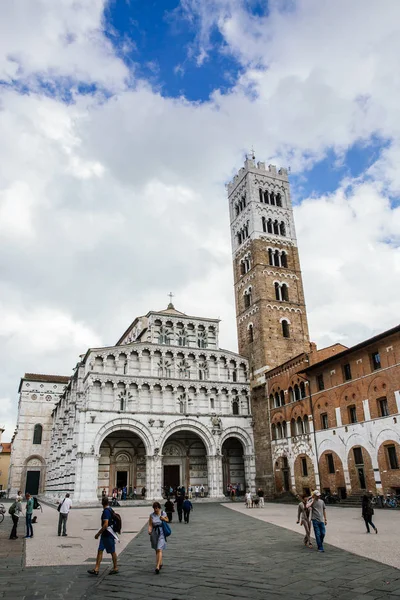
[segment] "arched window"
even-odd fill
[[[297,435],[302,435],[304,433],[303,430],[303,422],[301,418],[302,417],[298,417],[296,425],[297,427]]]
[[[272,424],[271,430],[272,440],[276,440],[277,439],[276,432],[276,428],[275,424]]]
[[[270,248],[268,249],[269,265],[274,266],[274,254],[272,249]]]
[[[278,392],[276,392],[275,395],[274,400],[275,398],[275,407],[279,407],[280,405],[280,397]]]
[[[263,232],[267,232],[266,223],[266,219],[263,215],[262,220],[262,226]]]
[[[290,426],[291,428],[291,436],[294,437],[297,435],[296,428],[296,423],[293,417],[291,420]]]
[[[275,196],[274,192],[271,192],[270,195],[270,201],[271,205],[275,205]]]
[[[274,266],[280,266],[280,261],[279,252],[277,249],[274,254]]]
[[[199,332],[198,333],[198,341],[197,339],[198,347],[201,348],[206,348],[207,346],[207,336],[206,332],[201,331]]]
[[[235,399],[232,403],[232,411],[233,415],[239,415],[239,403],[237,399]]]
[[[279,192],[276,196],[276,204],[278,207],[282,207],[282,198],[280,193]]]
[[[281,288],[281,292],[282,300],[285,301],[289,301],[288,287],[287,284],[282,284]]]
[[[289,402],[293,402],[294,400],[293,388],[291,387],[288,388]]]
[[[265,191],[264,194],[264,202],[267,204],[269,204],[269,196],[268,191]]]
[[[285,251],[283,251],[281,255],[281,266],[287,268],[288,264],[287,263],[287,255]]]
[[[186,346],[186,335],[185,331],[181,331],[178,336],[178,345],[181,346]]]
[[[309,433],[309,423],[308,416],[305,416],[303,420],[303,429],[304,433]]]
[[[282,427],[281,423],[278,423],[276,427],[277,429],[277,439],[282,439]]]
[[[302,382],[300,384],[300,394],[302,399],[304,399],[306,397],[306,393],[305,384],[306,383]]]
[[[254,335],[253,326],[251,323],[248,328],[248,333],[249,341],[251,344],[254,340]]]
[[[125,395],[122,391],[120,395],[119,394],[120,404],[120,411],[124,411],[125,409]]]
[[[299,401],[300,399],[300,390],[298,385],[296,383],[294,386],[294,391],[295,401]]]
[[[280,393],[281,406],[284,406],[285,404],[284,390],[281,390]]]
[[[283,337],[288,338],[290,337],[290,331],[289,324],[287,320],[283,320],[282,323],[282,333]]]
[[[285,236],[286,236],[286,228],[284,222],[281,222],[279,226],[279,229],[280,235]]]
[[[260,202],[263,202],[263,191],[260,187],[259,189],[259,198]]]
[[[277,220],[275,220],[273,224],[273,233],[277,235],[279,235],[279,225]]]
[[[272,219],[268,219],[267,224],[267,232],[269,233],[273,233],[273,230]]]
[[[278,282],[275,282],[274,285],[275,290],[275,294],[276,300],[280,301],[281,299],[280,290],[280,286]]]
[[[34,427],[33,442],[33,444],[38,445],[40,445],[42,442],[42,432],[43,430],[42,425],[38,424],[37,423]]]
[[[210,398],[210,410],[214,410],[215,406],[215,402],[213,398]]]
[[[271,409],[274,408],[274,395],[272,394],[270,394],[269,399],[270,403],[270,407]]]
[[[286,421],[283,421],[282,424],[282,431],[283,437],[287,438],[287,425]]]
[[[237,382],[237,372],[238,371],[234,370],[232,372],[232,380],[233,382]]]

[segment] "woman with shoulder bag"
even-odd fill
[[[158,575],[163,565],[163,560],[162,553],[165,548],[166,550],[166,540],[163,527],[163,522],[168,523],[169,519],[164,511],[162,511],[161,506],[159,502],[153,502],[153,512],[149,515],[148,532],[150,536],[151,547],[156,551],[156,564],[155,573]]]
[[[366,533],[370,533],[370,529],[369,526],[371,525],[377,535],[378,531],[376,527],[372,521],[372,516],[374,513],[370,496],[365,494],[362,499],[362,516],[365,522],[366,527],[367,531]]]

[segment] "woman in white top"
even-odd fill
[[[309,548],[313,548],[311,541],[311,509],[307,505],[309,498],[306,494],[302,498],[298,506],[297,524],[299,524],[303,526],[305,530],[304,545]]]

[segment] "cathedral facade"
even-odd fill
[[[239,484],[242,490],[254,488],[255,465],[254,460],[253,421],[250,406],[247,360],[243,356],[219,348],[219,320],[191,317],[177,311],[171,303],[167,309],[137,318],[113,347],[89,349],[80,359],[71,378],[27,374],[21,381],[17,432],[14,438],[9,487],[12,495],[21,489],[57,497],[68,491],[77,503],[94,502],[105,488],[109,495],[114,487],[140,490],[145,487],[149,498],[159,498],[164,485],[203,486],[206,495],[212,498],[222,497],[229,483]]]

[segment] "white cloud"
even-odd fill
[[[245,69],[236,86],[226,95],[216,90],[208,103],[196,103],[162,96],[143,80],[133,89],[126,87],[127,69],[114,53],[103,31],[103,2],[40,1],[8,4],[0,7],[0,77],[18,79],[32,89],[25,95],[12,86],[1,91],[0,136],[0,289],[2,301],[0,359],[4,368],[1,395],[11,399],[15,417],[18,379],[26,371],[68,373],[88,345],[113,344],[136,315],[166,306],[168,291],[176,293],[176,307],[188,313],[221,317],[221,345],[234,349],[236,341],[228,214],[224,183],[240,165],[244,151],[254,144],[260,159],[273,160],[300,172],[334,148],[341,160],[348,146],[377,134],[387,141],[387,148],[368,172],[357,180],[345,180],[333,194],[304,199],[295,211],[312,338],[319,343],[354,342],[396,323],[399,312],[399,213],[389,197],[400,190],[397,168],[400,156],[400,86],[395,76],[399,49],[399,5],[395,0],[387,2],[384,11],[371,1],[323,3],[313,0],[296,3],[285,14],[274,9],[267,19],[247,15],[242,1],[203,0],[200,13],[191,16],[201,26],[195,52],[199,63],[212,53],[210,29],[218,27],[225,40],[224,51],[234,53]],[[41,94],[38,79],[58,82],[62,78],[96,84],[115,92],[112,97],[75,95],[75,102],[68,104]],[[184,2],[188,17],[199,3]]]

